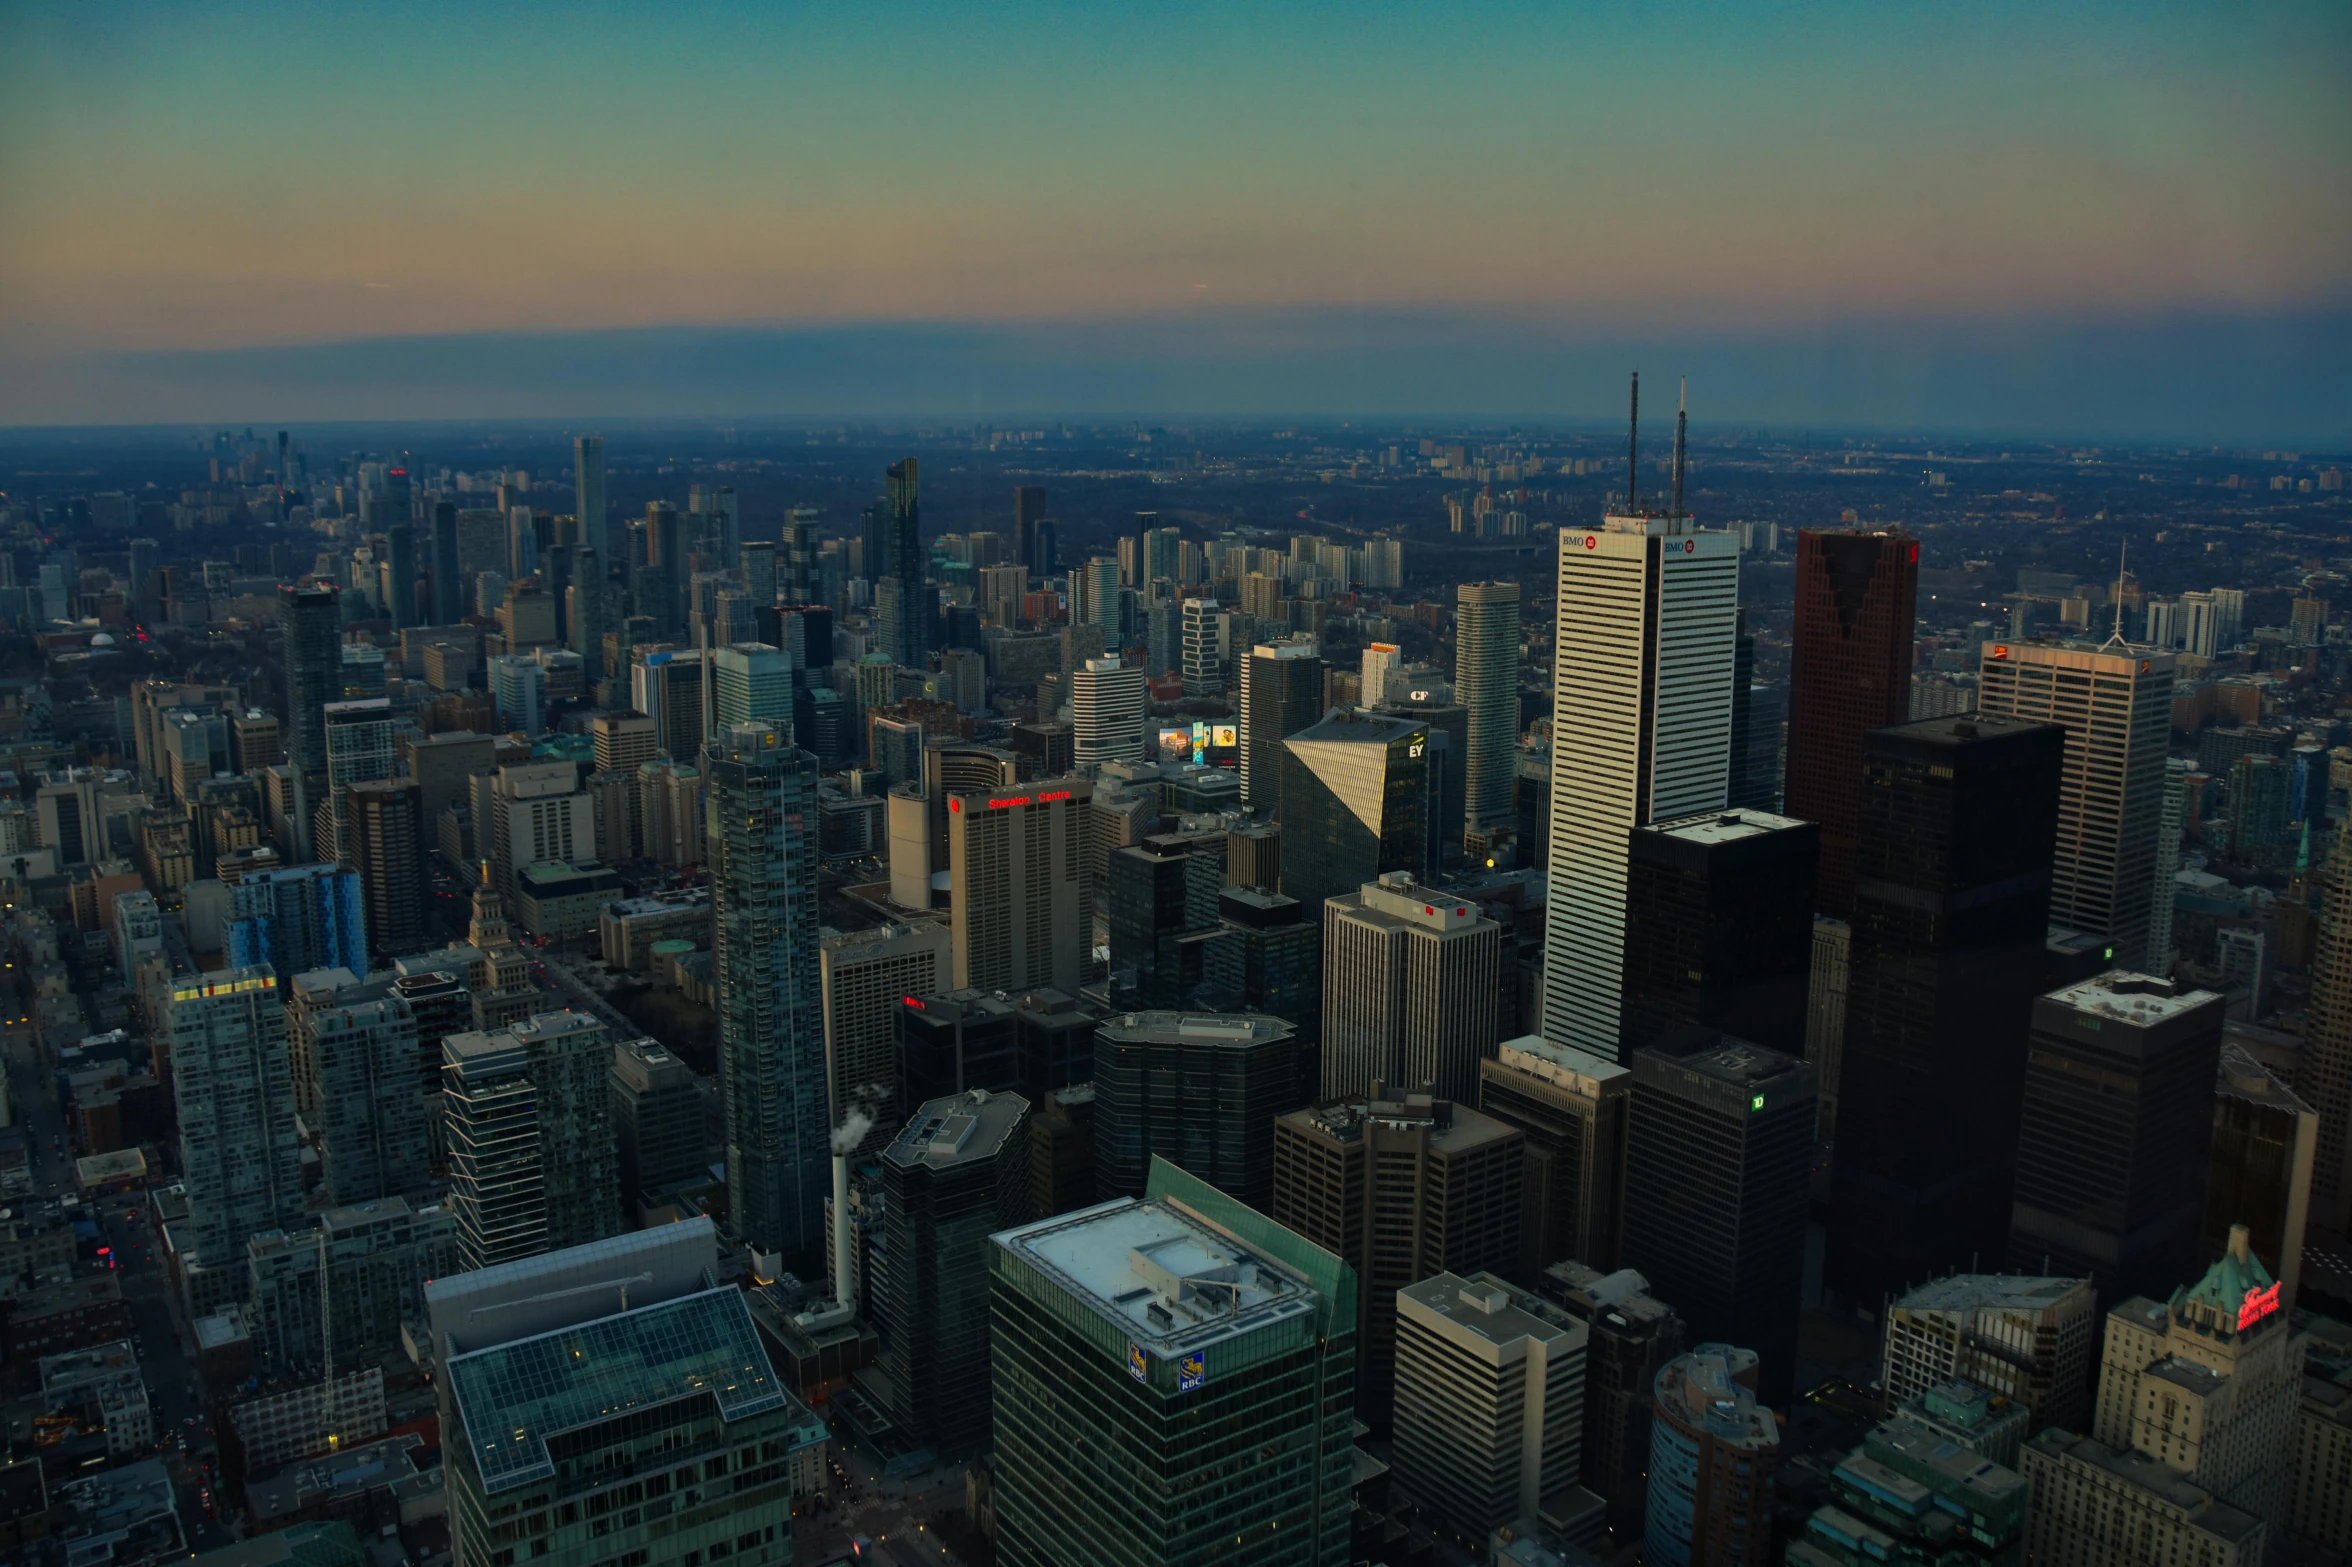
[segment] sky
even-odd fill
[[[2141,3],[1417,6],[1291,4],[1062,6],[44,4],[0,2],[0,424],[415,417],[1112,413],[1590,416],[1615,406],[1628,367],[1715,379],[1720,418],[2007,429],[2071,420],[2070,432],[2352,441],[2352,9],[2335,0],[2222,5]]]

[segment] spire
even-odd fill
[[[1684,517],[1684,484],[1687,420],[1687,377],[1682,377],[1681,382],[1672,469],[1672,493],[1670,516],[1678,522]]]
[[[2128,538],[2119,549],[2119,567],[2115,601],[2114,627],[2112,635],[2102,649],[2128,649],[2128,644],[2123,635],[2124,586],[2126,579],[2125,563],[2128,557]]]
[[[1632,375],[1629,409],[1628,488],[1626,510],[1628,516],[1639,516],[1638,497],[1638,427],[1639,375],[1636,369]]]

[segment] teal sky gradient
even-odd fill
[[[1230,321],[1237,312],[1446,314],[1617,338],[1651,329],[1781,335],[1898,322],[2340,311],[2352,297],[2352,6],[2333,4],[1883,4],[1411,7],[1372,5],[892,6],[74,5],[19,2],[0,9],[0,369],[42,370],[36,390],[0,391],[0,420],[87,417],[117,395],[84,372],[107,357],[476,333],[561,333],[672,326]]]

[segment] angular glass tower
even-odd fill
[[[1162,1160],[1155,1162],[1145,1200],[1119,1200],[993,1236],[991,1332],[999,1560],[1007,1567],[1049,1567],[1066,1562],[1179,1565],[1247,1561],[1259,1567],[1338,1567],[1348,1561],[1356,1308],[1354,1272],[1332,1255]]]

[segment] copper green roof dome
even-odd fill
[[[2280,1302],[2277,1282],[2250,1249],[2249,1230],[2243,1224],[2232,1226],[2228,1249],[2196,1284],[2176,1293],[2171,1303],[2174,1314],[2199,1320],[2200,1325],[2226,1333],[2243,1332],[2279,1313]]]

